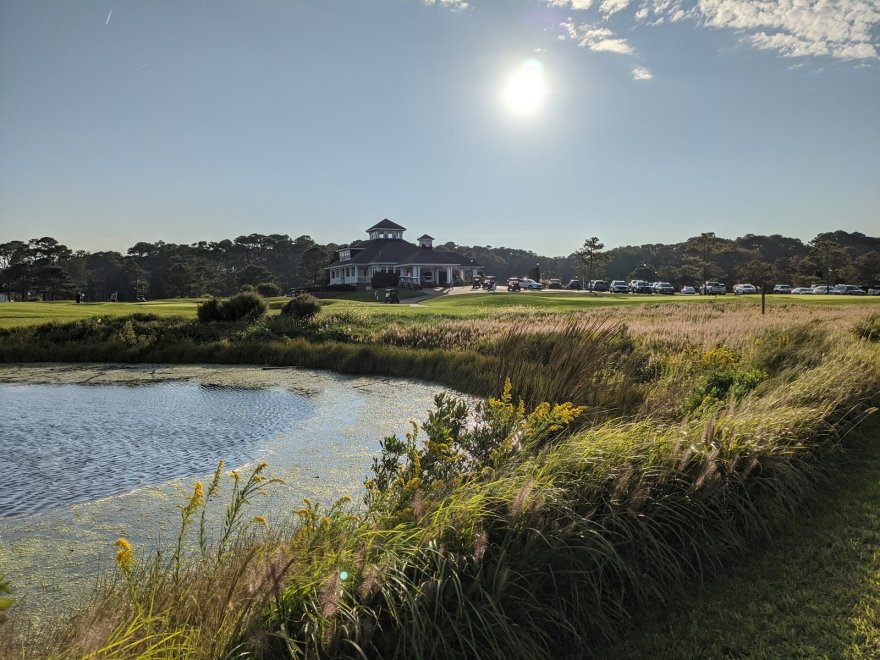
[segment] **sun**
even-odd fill
[[[543,67],[540,62],[534,59],[528,59],[520,67],[510,75],[503,90],[502,97],[505,105],[510,112],[518,116],[527,117],[533,116],[542,108],[547,92],[546,78]]]

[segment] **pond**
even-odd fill
[[[0,574],[7,575],[26,614],[38,616],[73,606],[112,565],[114,541],[121,535],[130,539],[139,553],[155,553],[177,537],[180,503],[198,480],[208,480],[221,458],[226,468],[246,471],[262,459],[270,462],[270,473],[287,481],[255,506],[253,513],[265,514],[276,523],[289,519],[305,497],[325,503],[347,493],[357,499],[383,436],[408,432],[411,420],[424,419],[440,387],[411,380],[347,376],[289,368],[179,366],[40,366],[0,367],[0,401],[4,412],[0,443],[0,468],[4,486],[0,493]],[[223,511],[216,509],[211,522],[219,523]]]

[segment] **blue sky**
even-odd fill
[[[367,238],[362,231],[385,216],[407,227],[410,240],[427,231],[440,242],[514,247],[551,255],[569,254],[594,234],[610,246],[683,240],[706,230],[731,238],[748,233],[776,233],[810,239],[819,232],[837,229],[880,234],[880,7],[874,0],[653,0],[474,0],[466,2],[407,0],[164,0],[96,1],[0,0],[0,241],[50,235],[78,250],[125,249],[140,240],[188,243],[254,233],[308,234],[321,243]]]

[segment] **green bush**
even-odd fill
[[[225,300],[213,298],[199,305],[197,312],[199,321],[203,323],[215,321],[237,321],[245,319],[254,320],[263,316],[268,308],[266,301],[256,293],[240,293]]]
[[[274,282],[270,281],[257,284],[256,287],[256,292],[265,297],[274,297],[282,295],[282,289]]]
[[[307,319],[312,317],[321,311],[321,304],[320,300],[313,296],[306,294],[296,296],[286,303],[281,309],[281,314],[296,319]]]

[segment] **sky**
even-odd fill
[[[808,240],[820,232],[840,229],[880,235],[880,3],[876,0],[146,0],[0,0],[0,242],[51,236],[75,249],[124,251],[139,241],[185,243],[220,240],[250,233],[308,235],[321,244],[366,239],[365,229],[386,217],[404,226],[410,241],[427,232],[439,243],[506,246],[548,255],[569,255],[593,235],[611,246],[678,242],[708,230],[725,237],[776,233]]]

